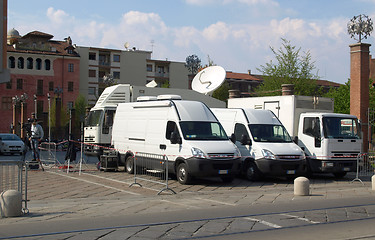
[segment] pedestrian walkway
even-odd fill
[[[29,171],[28,182],[28,204],[29,214],[20,217],[0,219],[0,225],[4,224],[36,222],[50,220],[64,220],[69,219],[97,217],[144,213],[152,213],[174,211],[185,209],[206,209],[212,207],[250,205],[269,203],[275,204],[293,201],[299,201],[375,196],[375,192],[371,190],[371,184],[370,179],[363,179],[363,183],[356,181],[352,182],[354,175],[349,175],[342,179],[336,179],[328,175],[322,175],[310,179],[310,196],[294,196],[294,190],[293,181],[280,179],[268,179],[258,182],[251,182],[237,177],[232,183],[224,183],[219,179],[201,179],[190,185],[181,185],[175,180],[170,180],[169,187],[174,190],[177,194],[166,193],[159,195],[160,186],[149,183],[139,186],[129,186],[134,182],[133,176],[124,172],[105,172],[96,170],[93,164],[82,171],[65,172],[66,170],[53,167],[48,168],[43,172],[39,170]]]

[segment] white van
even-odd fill
[[[191,181],[192,177],[220,177],[223,181],[228,182],[232,181],[234,177],[240,170],[240,155],[239,151],[233,142],[229,139],[221,125],[209,108],[203,102],[181,100],[181,97],[174,95],[162,96],[158,96],[158,101],[145,101],[139,102],[119,103],[114,120],[112,135],[112,145],[118,150],[120,157],[120,164],[125,166],[126,170],[130,173],[134,172],[133,165],[133,155],[138,152],[167,155],[168,160],[169,172],[176,174],[178,181],[182,184],[187,184]],[[159,164],[152,164],[155,168]]]
[[[224,128],[227,134],[234,134],[236,140],[236,144],[241,153],[242,165],[241,172],[250,180],[258,180],[262,175],[275,176],[282,176],[290,177],[304,174],[306,170],[306,162],[305,155],[299,146],[295,144],[282,124],[276,116],[270,110],[262,110],[246,109],[240,108],[236,109],[212,108],[212,110]]]

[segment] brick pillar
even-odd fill
[[[369,54],[369,47],[372,45],[365,43],[358,43],[350,45],[350,85],[351,83],[350,92],[350,114],[357,116],[360,120],[362,125],[363,147],[363,152],[368,152],[368,118],[367,114],[369,105],[369,78],[370,70],[369,65],[370,61]]]

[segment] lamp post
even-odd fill
[[[25,93],[20,96],[21,110],[21,139],[24,139],[25,136],[24,131],[24,123],[26,114],[25,113],[27,112],[25,108],[26,108],[26,100],[28,99],[28,95]]]
[[[33,97],[34,95],[34,111],[35,119],[37,119],[37,97],[34,93]]]
[[[13,126],[12,133],[15,134],[16,134],[17,126],[17,112],[16,114],[17,106],[18,102],[19,104],[20,98],[18,96],[14,96],[13,98],[12,96],[13,110],[13,120],[12,122]]]
[[[51,140],[51,110],[50,95],[51,94],[47,93],[48,103],[48,135],[49,133],[48,138],[48,142],[50,143]],[[51,145],[49,143],[49,146]]]

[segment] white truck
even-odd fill
[[[168,157],[168,172],[176,175],[178,181],[182,184],[188,184],[193,177],[219,177],[225,182],[231,182],[240,169],[240,153],[236,146],[228,137],[218,120],[208,107],[203,102],[182,100],[180,96],[172,95],[161,95],[157,100],[149,101],[122,103],[118,105],[113,125],[112,144],[118,153],[118,166],[125,166],[125,170],[129,173],[134,173],[134,155],[138,152],[154,155],[163,155]],[[148,162],[137,162],[136,167],[152,166],[153,170],[161,170],[164,166],[160,165],[160,159],[151,158]]]
[[[356,171],[356,159],[362,148],[362,141],[357,117],[352,115],[333,113],[333,99],[328,98],[305,96],[291,95],[287,96],[258,97],[240,98],[228,99],[228,108],[238,108],[240,107],[258,109],[267,109],[273,111],[283,124],[295,141],[305,152],[307,160],[307,173],[332,173],[337,177],[341,177],[345,176],[347,172],[352,172]]]
[[[84,132],[84,151],[86,155],[99,157],[103,154],[103,149],[110,146],[112,131],[112,126],[118,103],[133,102],[137,101],[137,98],[141,96],[155,96],[165,94],[174,94],[182,96],[185,100],[196,100],[201,101],[211,107],[225,107],[225,103],[209,96],[204,95],[191,90],[184,89],[162,88],[152,88],[140,86],[132,86],[129,84],[120,84],[109,87],[107,87],[100,96],[94,107],[90,109],[85,121]]]
[[[288,178],[303,175],[306,170],[306,160],[305,155],[299,146],[294,143],[286,130],[274,113],[269,110],[257,110],[246,108],[211,108],[215,115],[219,120],[228,135],[234,134],[236,141],[236,145],[240,151],[242,163],[241,172],[248,180],[254,181],[263,176],[280,176]]]

